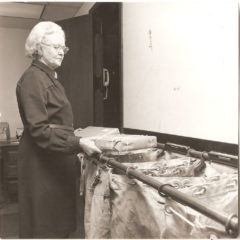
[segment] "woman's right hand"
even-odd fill
[[[80,138],[79,143],[80,146],[83,151],[89,156],[94,156],[92,155],[97,154],[101,153],[101,150],[95,145],[94,141],[87,138]]]

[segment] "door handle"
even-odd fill
[[[105,97],[102,99],[107,100],[108,96],[108,87],[110,83],[110,80],[109,73],[108,69],[104,68],[103,69],[103,86],[106,88],[105,93]]]

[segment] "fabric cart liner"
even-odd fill
[[[185,175],[165,176],[154,175],[150,176],[128,163],[121,163],[112,158],[101,155],[98,159],[86,160],[85,187],[85,197],[86,201],[85,214],[85,224],[86,238],[199,238],[196,236],[201,236],[201,238],[208,238],[213,236],[222,237],[231,237],[238,231],[237,206],[237,169],[229,167],[227,175],[219,171],[211,164],[206,160],[210,160],[210,154],[204,152],[204,154],[187,148],[187,156],[183,157],[177,150],[177,154],[170,150],[168,144],[168,151],[164,151],[166,155],[162,155],[163,160],[170,159],[181,159],[186,162],[186,159],[193,159],[193,155],[205,160],[206,167],[203,172],[197,176],[193,176],[193,172]],[[199,194],[192,196],[191,188],[197,189],[194,193],[203,191],[205,198],[199,199]],[[209,197],[209,193],[211,189],[216,192],[220,185],[222,192]],[[127,177],[113,171],[112,168],[117,169]],[[229,200],[225,205],[220,200],[225,198]],[[208,191],[200,190],[205,184]],[[155,162],[150,162],[148,166],[156,164]],[[173,226],[176,231],[170,230]],[[211,201],[213,205],[207,203]],[[235,160],[234,156],[230,158]],[[213,207],[218,205],[217,209]]]

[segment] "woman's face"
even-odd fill
[[[45,37],[42,41],[40,45],[41,45],[42,55],[40,59],[41,60],[43,60],[45,64],[46,64],[53,70],[59,67],[60,67],[64,57],[64,54],[66,50],[64,37],[60,34],[53,34]]]

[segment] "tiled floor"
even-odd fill
[[[18,204],[16,200],[16,198],[9,196],[5,193],[0,184],[0,238],[3,238],[14,239],[18,238]]]

